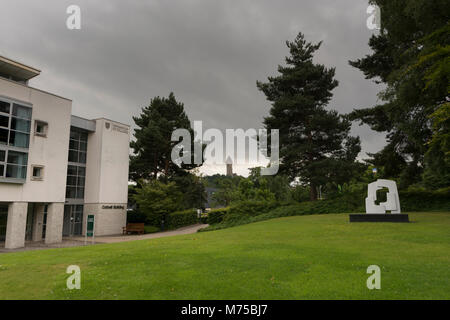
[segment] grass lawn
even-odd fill
[[[382,223],[349,224],[346,214],[301,216],[276,219],[222,230],[173,237],[96,246],[0,254],[0,299],[450,299],[450,213],[411,213],[409,224]],[[70,265],[79,265],[82,273],[82,290],[66,290],[66,268]],[[373,264],[381,267],[381,290],[368,290],[366,286],[366,268]]]

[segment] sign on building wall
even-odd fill
[[[86,225],[86,241],[84,242],[87,242],[87,238],[90,237],[92,238],[92,241],[94,241],[95,231],[95,216],[93,215],[89,215],[87,216]]]

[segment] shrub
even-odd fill
[[[408,190],[399,192],[400,204],[402,212],[413,211],[450,211],[450,187],[445,188],[434,191],[430,191],[418,188]]]
[[[136,193],[133,197],[137,204],[140,212],[146,215],[145,223],[153,226],[160,227],[162,222],[163,218],[171,213],[182,209],[181,203],[183,194],[178,189],[175,182],[165,183],[155,180],[157,181],[143,182],[140,188],[135,188]]]
[[[223,221],[227,222],[241,219],[244,217],[249,217],[256,216],[269,211],[277,206],[277,203],[273,201],[265,201],[249,200],[245,200],[247,201],[242,201],[235,204],[230,207],[228,211],[223,218]]]
[[[208,213],[207,222],[209,225],[216,224],[222,222],[223,219],[226,213],[228,212],[229,208],[219,208],[221,209],[216,209],[212,210]]]
[[[197,210],[193,209],[188,210],[175,212],[171,213],[166,216],[165,228],[168,230],[172,229],[176,229],[185,226],[196,224],[198,223]]]

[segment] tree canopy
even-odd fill
[[[371,163],[384,167],[392,167],[384,171],[387,178],[399,178],[401,188],[421,181],[422,177],[428,186],[436,188],[448,186],[450,181],[450,169],[448,159],[448,134],[449,116],[448,112],[449,94],[450,52],[450,38],[448,0],[372,0],[371,3],[381,7],[381,32],[372,36],[368,44],[373,52],[355,61],[350,61],[351,65],[363,71],[367,79],[371,79],[376,82],[385,84],[386,89],[380,92],[381,104],[354,110],[350,115],[350,119],[359,121],[370,126],[374,130],[387,133],[387,145],[383,150],[372,156]]]
[[[303,34],[299,33],[293,42],[286,41],[291,56],[286,57],[286,66],[278,66],[279,76],[269,77],[267,83],[257,81],[257,86],[272,104],[269,116],[264,119],[264,124],[269,133],[271,129],[279,129],[280,143],[280,172],[287,175],[292,179],[299,178],[301,182],[310,185],[310,200],[317,200],[317,187],[326,184],[332,181],[341,182],[349,179],[349,171],[353,170],[354,161],[360,150],[360,139],[349,135],[351,125],[350,121],[333,110],[329,110],[325,108],[332,97],[332,90],[339,84],[335,77],[335,70],[313,62],[313,55],[320,47],[321,43],[313,44],[306,41]]]

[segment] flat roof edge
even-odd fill
[[[103,117],[99,117],[101,118],[97,118],[93,120],[104,120],[113,122],[119,124],[126,126],[130,128],[131,126],[128,124],[127,124],[114,120]]]
[[[73,100],[68,98],[63,97],[61,96],[47,91],[33,87],[10,79],[4,78],[0,76],[0,80],[6,81],[26,88],[40,92],[46,94],[68,101],[73,102]]]
[[[78,116],[72,115],[71,116],[71,126],[91,132],[95,132],[96,130],[96,124],[95,120],[89,120]]]
[[[25,64],[15,60],[8,58],[4,56],[0,55],[0,60],[5,61],[3,62],[9,63],[30,71],[36,73],[40,74],[41,72],[42,71],[38,69]]]

